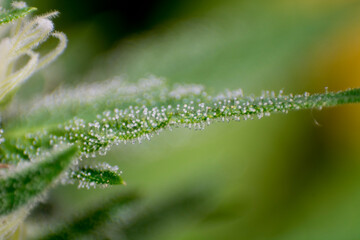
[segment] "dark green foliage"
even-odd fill
[[[94,209],[88,210],[86,214],[80,217],[75,217],[72,222],[67,224],[55,231],[37,239],[46,240],[54,239],[58,240],[77,239],[141,239],[145,236],[151,236],[152,233],[173,219],[184,218],[190,218],[196,214],[198,217],[207,214],[202,210],[207,198],[202,191],[196,193],[192,191],[186,193],[184,192],[178,193],[176,196],[151,206],[137,201],[138,197],[132,193],[115,198],[113,200],[100,204],[100,206]]]
[[[108,224],[112,217],[114,217],[116,212],[123,207],[137,200],[138,196],[133,193],[128,193],[101,204],[101,207],[100,207],[87,211],[87,213],[81,217],[75,218],[71,223],[64,225],[62,228],[38,239],[45,240],[58,240],[77,239],[84,236],[93,234],[100,229],[105,225]]]
[[[8,173],[8,175],[0,178],[0,213],[1,215],[10,213],[20,207],[33,202],[37,198],[47,189],[48,189],[59,176],[69,165],[74,158],[77,152],[77,148],[73,146],[59,152],[55,152],[51,156],[27,166],[19,169],[12,173]]]

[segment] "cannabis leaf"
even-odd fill
[[[63,150],[57,150],[56,152],[52,152],[50,156],[44,157],[44,159],[30,164],[26,164],[23,166],[19,166],[13,171],[9,170],[4,174],[0,176],[0,215],[8,214],[21,207],[27,204],[34,202],[45,190],[49,188],[64,170],[69,166],[77,151],[77,147],[68,147]]]
[[[42,198],[45,192],[68,167],[74,158],[77,151],[76,147],[73,146],[55,150],[48,156],[44,156],[31,163],[24,163],[14,168],[12,166],[0,173],[0,239],[4,239],[13,234],[18,227],[25,219],[33,205]]]
[[[127,239],[142,239],[145,233],[149,233],[161,226],[166,222],[176,217],[191,218],[195,214],[203,214],[203,208],[206,197],[204,189],[203,190],[180,192],[174,196],[159,203],[153,204],[144,203],[136,194],[132,193],[123,194],[110,200],[103,202],[97,206],[87,210],[85,214],[75,217],[72,221],[62,225],[54,229],[49,233],[38,238],[42,240],[59,239]]]
[[[88,236],[93,234],[100,229],[109,222],[110,219],[116,217],[116,213],[120,210],[125,209],[127,205],[131,204],[139,198],[136,193],[127,193],[107,201],[103,202],[100,207],[94,208],[88,211],[87,213],[80,217],[75,218],[72,222],[61,227],[45,236],[38,238],[44,240],[51,239],[78,239],[81,237]]]
[[[0,12],[0,25],[11,22],[19,18],[25,17],[25,16],[34,11],[37,10],[36,8],[32,7],[23,7],[25,8],[16,9]]]
[[[94,166],[78,166],[72,170],[69,177],[69,181],[74,180],[78,180],[79,182],[78,188],[82,188],[86,187],[87,188],[99,186],[105,187],[109,185],[116,185],[125,184],[125,183],[120,175],[122,173],[117,166],[113,167],[106,163],[102,163]]]
[[[337,92],[328,92],[320,94],[285,95],[281,92],[277,94],[268,91],[257,97],[251,95],[245,96],[241,90],[229,91],[213,96],[206,92],[202,85],[180,85],[171,87],[161,80],[154,77],[142,80],[137,84],[129,84],[118,80],[105,84],[101,87],[97,84],[76,88],[72,90],[63,90],[45,98],[38,103],[33,103],[34,107],[29,110],[21,109],[22,116],[10,115],[4,119],[4,136],[6,140],[0,147],[0,156],[3,163],[15,163],[35,158],[39,154],[64,143],[77,144],[82,157],[95,156],[96,152],[103,156],[114,144],[142,142],[165,129],[170,129],[174,127],[182,127],[202,129],[213,121],[243,120],[263,117],[277,112],[286,113],[292,110],[296,110],[329,107],[349,103],[355,103],[360,101],[360,88]]]

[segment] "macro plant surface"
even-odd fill
[[[319,109],[352,103],[360,103],[360,89],[352,89],[336,92],[327,92],[316,94],[285,94],[281,92],[265,91],[259,96],[244,94],[241,89],[227,91],[213,95],[207,92],[202,85],[191,84],[171,86],[162,79],[152,76],[140,80],[136,83],[130,83],[119,77],[107,82],[80,85],[75,88],[61,89],[49,95],[22,105],[8,104],[17,88],[35,72],[53,61],[66,48],[66,36],[62,33],[54,32],[54,26],[50,19],[58,14],[55,12],[31,18],[28,15],[36,10],[21,2],[15,2],[12,9],[2,9],[0,15],[0,99],[4,106],[1,115],[2,132],[0,150],[0,239],[6,239],[17,234],[17,230],[33,207],[44,198],[46,191],[57,183],[68,184],[77,183],[80,188],[102,187],[124,184],[119,167],[103,163],[91,165],[87,163],[87,158],[106,154],[113,145],[142,142],[165,130],[182,127],[196,129],[203,129],[214,121],[238,121],[264,117],[274,113],[287,113],[294,110]],[[60,229],[58,233],[43,238],[50,239],[58,234],[68,240],[96,229],[97,221],[101,222],[110,217],[114,206],[122,206],[138,199],[135,194],[128,194],[108,203],[102,209],[96,210],[73,224]],[[36,51],[37,47],[51,36],[59,39],[59,45],[43,57]],[[134,219],[147,218],[140,215],[127,218]],[[124,227],[124,232],[130,231],[131,221],[129,225]]]

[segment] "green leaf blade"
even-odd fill
[[[98,154],[103,155],[114,145],[139,142],[146,140],[166,129],[181,127],[203,129],[213,121],[238,121],[269,116],[273,113],[287,113],[291,111],[335,106],[341,104],[360,103],[360,89],[353,89],[337,92],[328,92],[311,95],[307,93],[296,95],[271,92],[264,92],[261,96],[243,95],[242,90],[228,91],[212,96],[200,85],[188,85],[168,86],[158,79],[148,79],[148,81],[141,81],[137,84],[119,84],[120,88],[108,87],[97,96],[99,86],[95,84],[96,90],[88,87],[78,91],[83,93],[77,96],[70,90],[56,94],[45,101],[45,105],[41,103],[27,114],[25,114],[26,118],[21,117],[10,120],[5,120],[4,137],[8,141],[0,146],[0,155],[5,163],[22,161],[24,157],[22,153],[26,153],[30,160],[37,152],[46,151],[56,145],[66,142],[78,145],[83,157],[92,157]],[[90,97],[85,94],[89,92],[95,92]],[[69,93],[74,97],[68,99]],[[13,152],[18,153],[14,158]],[[6,122],[10,123],[7,129]]]
[[[0,15],[0,25],[8,23],[20,18],[24,17],[34,11],[38,9],[37,8],[31,7],[27,7],[19,9],[14,9],[9,11],[1,12]]]
[[[113,167],[105,163],[98,165],[94,166],[90,166],[78,167],[72,171],[69,175],[70,175],[70,179],[79,181],[79,188],[87,188],[99,186],[104,187],[111,185],[126,185],[125,181],[121,178],[121,171],[119,172],[117,166]]]
[[[58,177],[70,164],[74,156],[77,152],[77,147],[73,146],[57,153],[52,156],[48,157],[44,160],[34,163],[30,166],[15,172],[16,173],[9,173],[9,175],[3,178],[0,178],[0,215],[7,214],[31,202],[35,199],[51,186],[51,185]]]

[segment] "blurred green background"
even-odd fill
[[[59,186],[50,193],[47,201],[40,205],[29,220],[31,225],[37,224],[39,231],[50,223],[58,223],[97,205],[119,192],[134,190],[139,192],[149,208],[161,209],[174,199],[180,199],[188,194],[200,194],[187,208],[175,204],[165,209],[166,214],[158,214],[159,223],[141,228],[127,239],[248,239],[300,240],[311,239],[360,239],[360,105],[348,105],[320,111],[308,111],[292,112],[287,115],[274,115],[263,120],[227,123],[215,123],[203,131],[180,129],[163,133],[141,144],[119,146],[97,161],[106,161],[119,166],[128,185],[106,189],[77,190],[76,186]],[[51,66],[31,78],[20,91],[17,97],[25,99],[51,92],[59,86],[106,80],[115,76],[123,76],[132,82],[151,74],[165,78],[171,83],[197,83],[205,85],[214,94],[226,89],[243,88],[246,93],[260,94],[261,90],[283,90],[287,93],[323,92],[326,86],[331,92],[360,86],[360,0],[274,0],[270,1],[252,0],[206,0],[100,1],[28,0],[28,5],[38,7],[38,13],[56,9],[62,13],[55,21],[56,29],[68,34],[69,42],[66,52]],[[114,239],[121,239],[113,229],[109,234]],[[48,45],[57,43],[49,41]]]

